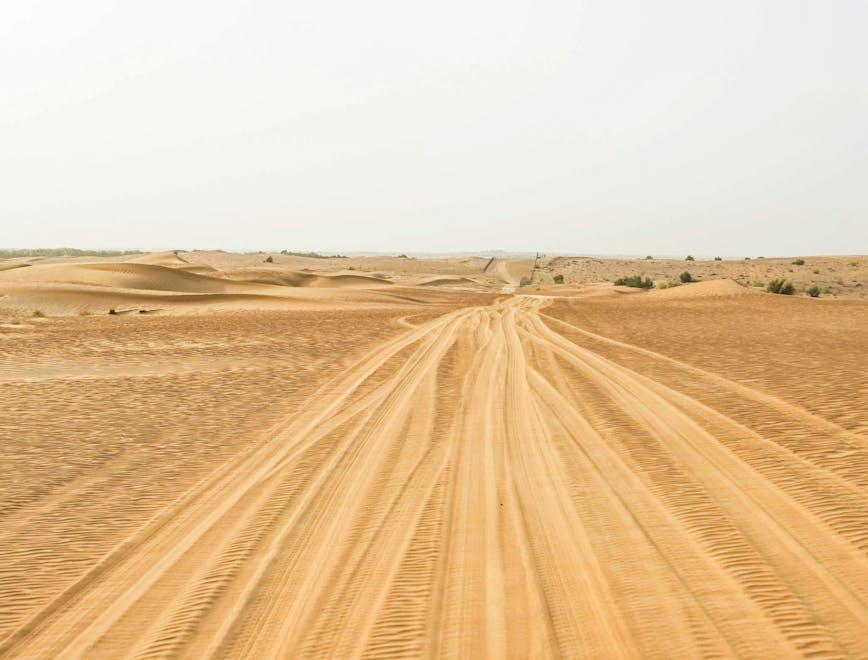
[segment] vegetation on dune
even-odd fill
[[[40,310],[34,310],[32,314],[33,317],[43,318],[46,315]]]
[[[561,274],[556,274],[553,279],[555,284],[563,284],[564,282],[564,276]]]
[[[614,281],[615,285],[625,286],[639,288],[649,289],[654,287],[653,281],[649,278],[644,278],[640,275],[634,275],[619,278]]]
[[[715,259],[713,260],[718,261],[722,261],[722,258],[718,256],[717,256],[713,258]]]
[[[684,271],[679,275],[679,279],[681,283],[690,283],[695,281],[692,275],[688,271]]]
[[[818,286],[816,285],[812,285],[807,291],[807,292],[811,297],[815,298],[819,297],[821,292]]]
[[[694,257],[692,255],[688,255],[685,260],[688,261],[695,261]]]
[[[649,255],[644,258],[647,260],[653,260],[653,256]]]
[[[274,261],[272,256],[268,256],[265,260],[266,263],[273,263]]]
[[[0,249],[0,258],[33,257],[65,257],[88,256],[109,257],[130,255],[137,254],[143,254],[143,252],[138,250],[123,251],[113,250],[86,250],[71,248],[40,248],[36,249]]]
[[[531,276],[523,276],[520,280],[520,286],[523,287],[528,286],[532,284],[533,280]]]
[[[285,250],[281,250],[280,255],[302,257],[322,259],[341,258],[339,259],[348,258],[344,255],[325,255],[314,252],[297,252]]]
[[[800,258],[793,261],[792,262],[793,265],[797,265],[800,266],[805,264],[805,260]]]
[[[795,292],[795,288],[793,284],[783,279],[773,279],[768,284],[766,288],[767,291],[774,294],[791,295]]]

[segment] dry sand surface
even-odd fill
[[[638,261],[597,264],[573,258],[531,260],[354,258],[335,259],[198,252],[105,259],[0,261],[0,656],[20,658],[127,657],[588,657],[868,657],[868,303],[854,284],[822,298],[771,295],[736,283],[738,276],[663,290],[625,292],[604,282],[636,272]],[[865,257],[826,258],[827,267],[865,274]],[[551,271],[567,273],[564,286],[551,284]],[[533,271],[534,286],[518,286]]]

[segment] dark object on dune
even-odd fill
[[[615,285],[632,287],[637,288],[649,289],[654,287],[653,281],[647,277],[643,279],[641,275],[635,275],[633,276],[628,276],[617,279],[614,283]]]

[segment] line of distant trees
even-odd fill
[[[56,257],[79,256],[96,256],[105,257],[120,256],[136,254],[144,254],[139,250],[87,250],[71,248],[39,248],[35,249],[0,249],[0,258],[31,257]]]

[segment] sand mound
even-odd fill
[[[462,277],[442,277],[429,280],[426,280],[419,283],[420,286],[441,286],[464,285],[476,286],[478,283],[468,278]]]
[[[17,262],[0,262],[0,272],[19,268],[28,267],[32,265],[32,264],[25,262],[15,261]]]
[[[672,288],[660,290],[652,290],[650,294],[657,298],[672,298],[683,299],[738,295],[748,295],[757,293],[753,290],[743,286],[730,279],[720,279],[691,283]]]
[[[230,280],[251,283],[277,285],[293,287],[328,288],[368,288],[392,285],[390,281],[375,277],[351,274],[326,275],[271,268],[244,268],[218,272],[218,276]]]
[[[223,305],[237,307],[247,304],[265,305],[270,303],[279,304],[283,298],[253,293],[160,293],[156,291],[141,291],[69,285],[33,285],[8,289],[2,298],[3,306],[10,309],[23,311],[38,310],[50,316],[86,313],[93,314],[107,313],[110,308],[120,313],[143,310],[156,311],[184,305],[203,306]]]
[[[68,284],[124,289],[193,293],[243,293],[249,291],[240,284],[236,284],[219,279],[164,266],[123,262],[118,263],[62,264],[48,264],[0,272],[0,286],[7,284]]]
[[[216,272],[217,269],[211,266],[202,264],[195,264],[188,261],[174,252],[166,252],[162,253],[152,253],[137,257],[127,260],[127,263],[137,263],[151,265],[157,265],[186,271],[198,274],[204,274]]]

